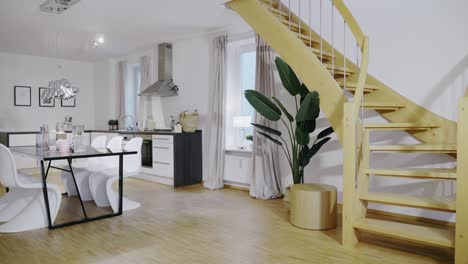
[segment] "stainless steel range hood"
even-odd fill
[[[162,97],[175,96],[179,95],[178,94],[179,87],[173,83],[172,76],[172,44],[167,43],[163,43],[158,45],[158,81],[148,87],[139,94],[139,96],[149,95],[156,94]]]

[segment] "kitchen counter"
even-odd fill
[[[142,164],[141,173],[137,178],[154,182],[170,185],[176,187],[202,183],[202,131],[198,130],[193,133],[175,133],[169,130],[149,131],[103,130],[85,130],[84,138],[83,142],[90,144],[94,138],[104,134],[109,139],[119,135],[128,139],[136,137],[140,137],[144,139],[142,150]],[[0,129],[0,143],[8,147],[15,147],[36,146],[36,136],[39,132],[34,130],[6,129]],[[22,169],[38,167],[36,162],[25,158],[17,157],[17,167]],[[66,138],[71,139],[72,135],[68,133]]]
[[[169,130],[165,130],[145,131],[141,131],[115,130],[84,130],[85,133],[107,133],[128,134],[132,134],[136,135],[140,134],[145,135],[172,135],[185,134],[183,133],[176,133]],[[15,134],[38,134],[39,132],[40,131],[27,130],[1,129],[0,130],[0,134],[8,134],[6,135]],[[64,131],[67,133],[71,133],[73,131]],[[202,132],[199,130],[195,131],[198,132]]]

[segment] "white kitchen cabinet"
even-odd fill
[[[36,142],[36,134],[10,134],[9,137],[9,146],[12,147],[32,146],[35,146]]]
[[[152,135],[153,142],[152,146],[153,150],[152,154],[153,158],[153,171],[156,175],[170,178],[174,178],[174,151],[173,136],[163,135]]]

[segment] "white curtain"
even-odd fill
[[[253,150],[253,176],[250,188],[250,196],[260,199],[273,199],[281,196],[281,183],[279,165],[279,150],[277,145],[260,135],[254,131]],[[256,87],[257,91],[270,98],[275,95],[275,85],[274,74],[275,70],[274,57],[274,51],[266,44],[267,43],[256,34]],[[255,115],[255,123],[277,129],[277,122],[273,122],[268,120],[257,113]]]
[[[151,58],[148,56],[141,56],[140,59],[140,93],[145,89],[151,85]],[[144,130],[145,126],[146,119],[151,116],[152,110],[152,99],[150,95],[145,96],[139,96],[139,114],[138,118],[139,122],[139,128]]]
[[[119,61],[117,65],[117,85],[119,92],[120,103],[119,106],[119,119],[125,116],[126,112],[126,88],[125,90],[126,85],[127,67],[127,63],[124,61]],[[120,124],[123,125],[125,124]]]
[[[225,140],[225,105],[226,85],[225,81],[226,67],[226,52],[227,36],[221,36],[214,39],[213,52],[214,77],[210,103],[211,117],[209,125],[209,148],[208,174],[204,186],[209,189],[219,189],[224,187],[224,162]]]

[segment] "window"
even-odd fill
[[[245,90],[255,90],[256,53],[255,50],[255,40],[253,39],[247,39],[229,42],[227,46],[227,78],[226,113],[226,149],[250,149],[251,141],[246,140],[246,136],[253,135],[253,129],[250,123],[254,121],[254,110],[244,96]]]
[[[125,88],[125,116],[131,116],[137,120],[139,113],[138,115],[139,103],[138,105],[139,100],[138,95],[140,88],[141,81],[140,68],[140,64],[127,64],[127,72]],[[130,118],[125,118],[125,127],[134,126],[136,122]]]

